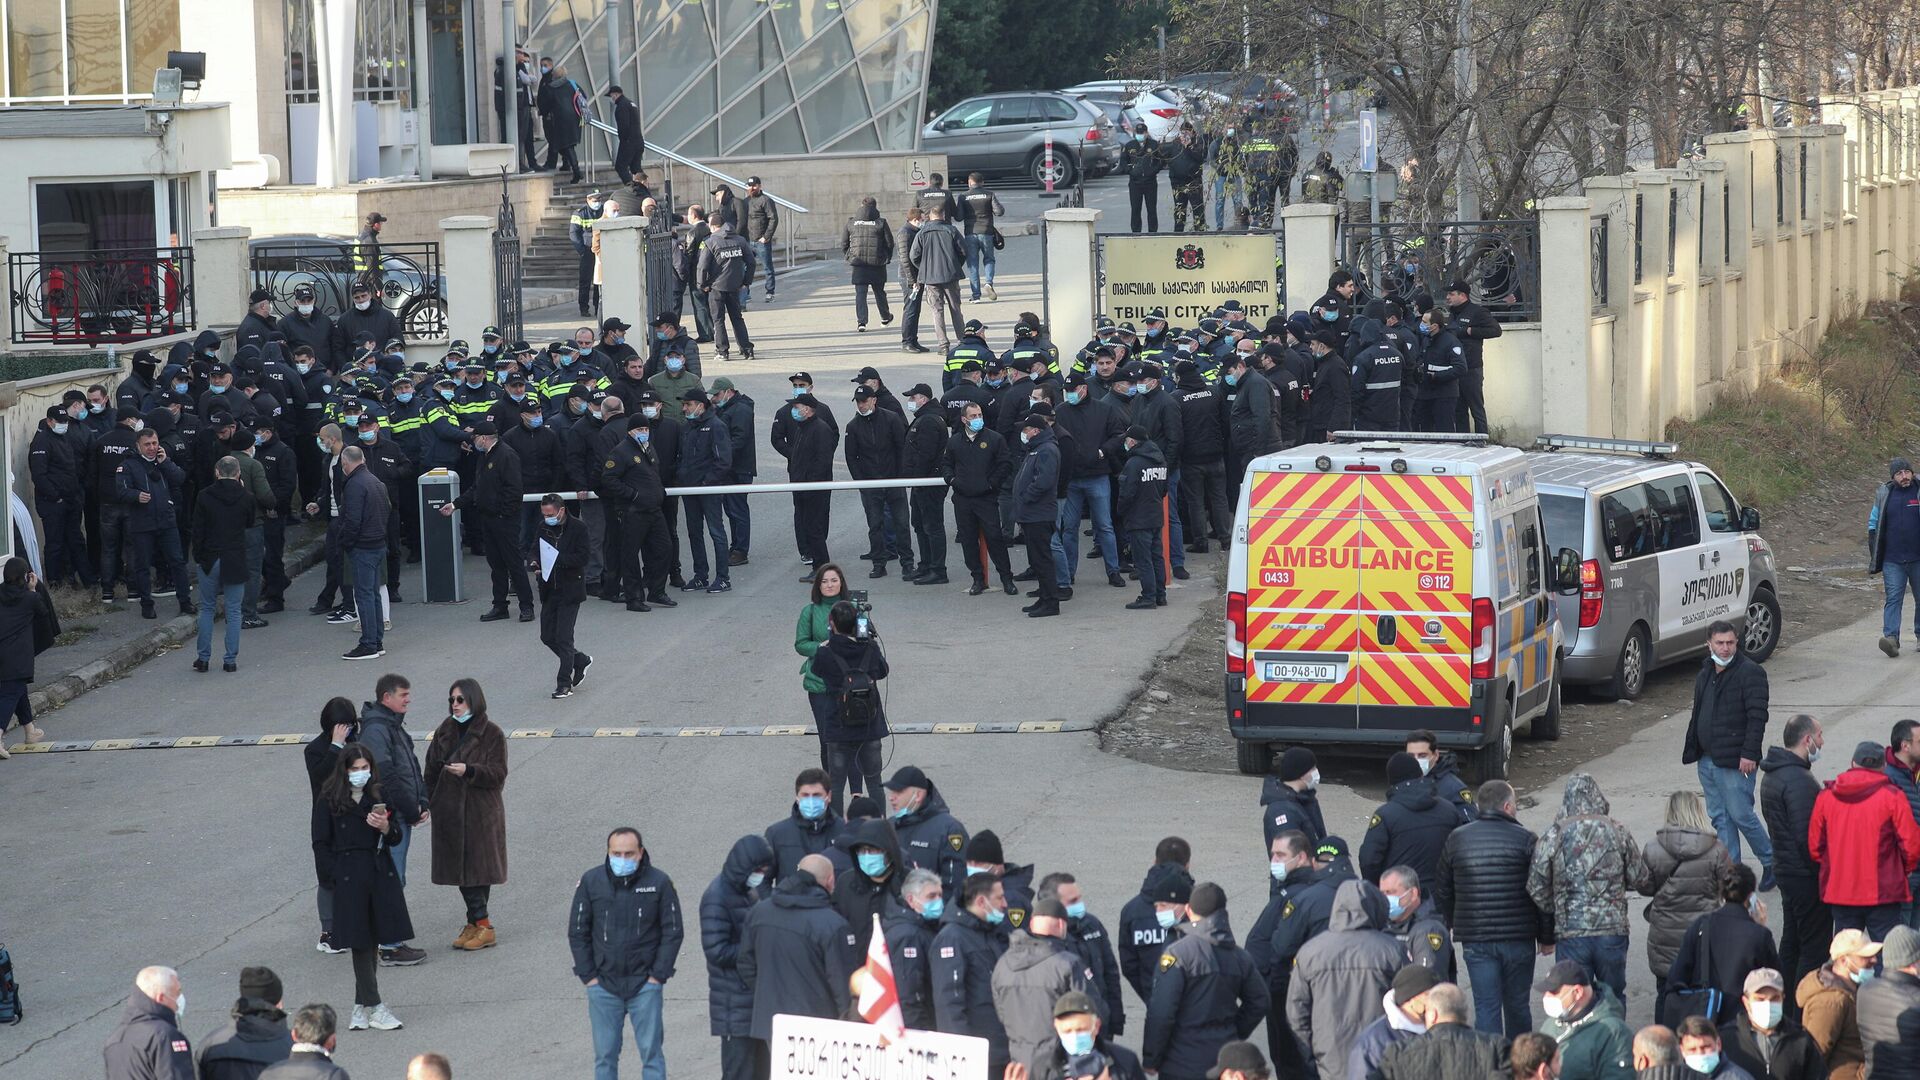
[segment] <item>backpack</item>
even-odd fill
[[[22,1005],[10,955],[4,947],[0,947],[0,1024],[10,1025],[19,1023],[24,1017],[24,1009]]]
[[[863,733],[871,731],[880,714],[880,700],[878,684],[867,672],[864,655],[861,665],[847,669],[837,693],[839,707],[837,720],[839,728],[845,733]]]

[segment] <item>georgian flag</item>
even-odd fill
[[[866,963],[863,968],[865,975],[858,1004],[858,1012],[868,1023],[880,1029],[883,1037],[890,1042],[903,1037],[905,1029],[889,955],[878,915],[875,913]]]

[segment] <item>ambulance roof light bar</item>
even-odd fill
[[[1680,448],[1676,442],[1655,442],[1555,434],[1543,434],[1536,439],[1535,447],[1549,452],[1563,449],[1580,450],[1605,453],[1638,454],[1652,458],[1665,459],[1677,454]]]
[[[1330,441],[1337,443],[1374,442],[1392,445],[1407,443],[1445,443],[1467,445],[1484,445],[1490,440],[1486,433],[1441,433],[1343,430],[1332,433]]]

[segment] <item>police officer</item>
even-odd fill
[[[620,592],[608,581],[623,580],[626,609],[637,612],[652,611],[650,603],[668,607],[678,606],[666,595],[665,584],[672,556],[661,510],[665,495],[656,451],[651,445],[651,421],[643,416],[624,419],[618,427],[609,420],[602,432],[622,433],[608,450],[598,490],[607,503],[609,526],[608,564],[603,576],[603,600]]]
[[[728,330],[729,321],[746,360],[754,359],[754,348],[744,322],[739,297],[752,283],[755,257],[745,241],[722,217],[714,221],[713,235],[704,242],[698,265],[697,281],[706,298],[714,328],[716,350],[719,360],[730,361]]]
[[[943,391],[940,401],[944,414],[944,421],[949,430],[957,430],[962,424],[962,411],[967,403],[975,403],[981,407],[983,414],[995,398],[984,385],[984,366],[980,361],[968,360],[955,370],[956,379]]]
[[[581,316],[588,317],[599,302],[598,289],[593,283],[596,260],[592,247],[594,223],[603,214],[604,194],[595,190],[589,193],[584,204],[574,210],[569,222],[569,238],[578,257],[578,286],[577,291],[578,311]]]
[[[1450,433],[1458,430],[1457,415],[1462,383],[1467,370],[1463,346],[1448,326],[1448,315],[1437,306],[1423,314],[1414,328],[1421,347],[1416,365],[1420,378],[1415,397],[1413,423],[1417,431]]]
[[[786,412],[793,422],[791,442],[786,451],[789,481],[795,483],[831,481],[833,477],[833,455],[839,440],[837,431],[817,414],[823,406],[811,393],[803,393],[790,400]],[[830,523],[830,491],[797,491],[792,493],[795,541],[802,556],[810,565],[802,582],[811,582],[817,569],[829,561],[828,538]]]
[[[1153,983],[1171,930],[1180,920],[1183,907],[1191,897],[1193,883],[1183,859],[1189,852],[1186,842],[1175,836],[1161,841],[1156,850],[1157,862],[1148,871],[1139,893],[1124,905],[1120,920],[1118,950],[1121,973],[1144,1003],[1151,1004]]]
[[[936,1020],[941,1032],[982,1038],[988,1041],[988,1077],[1004,1074],[1009,1057],[1007,1033],[994,1006],[992,983],[993,969],[1007,949],[1007,939],[1001,931],[1006,919],[1006,902],[1002,882],[993,874],[979,874],[967,879],[957,899],[960,908],[952,913],[933,941],[934,958],[932,968]]]
[[[454,508],[473,511],[492,575],[492,604],[480,621],[496,621],[508,618],[507,598],[510,586],[519,606],[519,622],[531,622],[535,619],[530,585],[516,535],[524,489],[518,455],[499,441],[498,430],[492,422],[483,417],[472,424],[472,438],[479,460],[475,484],[440,511],[449,516]]]
[[[907,390],[904,408],[911,421],[908,425],[903,456],[902,476],[918,478],[942,477],[948,442],[948,433],[943,409],[936,406],[929,386],[921,382]],[[944,521],[945,491],[936,486],[910,488],[909,500],[913,534],[919,546],[918,572],[907,576],[908,580],[921,585],[948,584],[946,568],[947,537]]]
[[[1455,963],[1450,932],[1435,906],[1424,894],[1418,872],[1407,866],[1393,866],[1382,874],[1380,887],[1388,902],[1388,924],[1382,928],[1404,945],[1409,962],[1425,967],[1445,981],[1454,981]]]
[[[67,436],[72,419],[61,406],[50,406],[31,442],[28,454],[36,508],[44,528],[43,549],[49,582],[64,585],[70,577],[78,578],[84,587],[91,587],[94,577],[88,562],[81,530],[85,497],[75,442]]]
[[[1388,799],[1372,816],[1360,851],[1360,874],[1377,885],[1382,873],[1393,865],[1411,866],[1423,879],[1434,879],[1439,857],[1448,834],[1464,822],[1455,805],[1443,801],[1436,796],[1434,781],[1425,776],[1414,756],[1403,751],[1395,753],[1387,762]]]
[[[1164,1080],[1200,1080],[1211,1068],[1223,1044],[1248,1037],[1269,1014],[1269,992],[1252,957],[1235,943],[1228,920],[1224,890],[1210,882],[1196,885],[1185,910],[1186,920],[1175,929],[1178,936],[1160,956],[1142,1042],[1142,1063],[1148,1070],[1157,1069]]]
[[[1128,176],[1128,192],[1132,233],[1158,232],[1158,192],[1157,177],[1166,163],[1160,143],[1149,136],[1145,121],[1136,121],[1131,140],[1123,146],[1120,167]],[[1143,208],[1146,228],[1142,229]]]
[[[1273,773],[1264,782],[1261,798],[1264,835],[1269,844],[1281,833],[1290,830],[1298,830],[1306,834],[1310,844],[1317,844],[1327,833],[1317,796],[1319,772],[1313,750],[1303,746],[1294,746],[1282,753],[1276,762]]]
[[[1300,828],[1287,828],[1269,837],[1270,875],[1277,886],[1249,935],[1247,949],[1263,969],[1270,1000],[1268,1027],[1269,1052],[1283,1076],[1306,1075],[1306,1059],[1286,1017],[1285,1003],[1291,980],[1294,957],[1307,940],[1327,928],[1336,886],[1328,874],[1315,865],[1313,841]]]
[[[944,476],[952,491],[958,540],[973,581],[967,594],[977,596],[987,591],[987,570],[980,549],[983,541],[1007,596],[1019,594],[1010,566],[1005,535],[1001,532],[997,509],[997,493],[1014,469],[1014,461],[1003,437],[986,426],[981,404],[968,400],[962,406],[957,425],[948,442]]]
[[[1448,285],[1445,297],[1448,329],[1463,349],[1465,372],[1455,413],[1457,431],[1488,431],[1483,392],[1483,341],[1501,336],[1503,331],[1499,323],[1485,307],[1471,301],[1468,283],[1463,280],[1455,280]]]
[[[932,975],[933,942],[946,909],[939,876],[929,870],[916,868],[907,873],[902,886],[899,904],[888,909],[882,917],[882,925],[904,1021],[907,1027],[916,1030],[936,1030]]]
[[[885,783],[887,808],[898,838],[903,857],[909,866],[932,870],[939,874],[945,896],[958,898],[960,884],[965,876],[965,856],[968,834],[964,825],[948,811],[947,805],[930,778],[916,766],[908,765],[900,768]]]
[[[982,830],[970,838],[964,852],[967,876],[991,873],[1001,878],[1005,891],[1007,920],[998,927],[1003,938],[1012,930],[1025,928],[1033,905],[1033,865],[1009,866],[1006,861],[1001,841],[993,830]]]
[[[985,341],[983,333],[990,328],[976,319],[968,319],[962,326],[960,339],[948,350],[942,373],[942,393],[950,391],[960,379],[966,364],[970,362],[979,364],[983,371],[988,361],[997,358]]]
[[[1040,339],[1040,329],[1037,324],[1023,318],[1013,326],[1014,343],[1000,358],[1008,368],[1032,373],[1032,366],[1036,358],[1044,360],[1050,373],[1059,375],[1057,357],[1050,353]]]
[[[1330,438],[1330,433],[1351,428],[1351,380],[1349,371],[1340,353],[1341,337],[1333,330],[1319,330],[1315,334],[1310,345],[1316,362],[1308,398],[1309,414],[1302,442],[1319,442]]]
[[[1210,535],[1225,548],[1231,527],[1231,512],[1228,507],[1225,458],[1227,447],[1226,428],[1227,394],[1216,384],[1208,382],[1200,373],[1194,361],[1183,357],[1173,362],[1174,388],[1172,394],[1179,410],[1182,433],[1180,505],[1179,510],[1189,553],[1206,553]]]
[[[1356,320],[1350,346],[1357,345],[1358,349],[1351,362],[1351,394],[1354,423],[1359,430],[1395,431],[1400,420],[1404,359],[1399,349],[1384,337],[1384,327],[1380,322],[1364,317]]]
[[[1053,899],[1062,904],[1067,922],[1066,940],[1086,968],[1092,972],[1090,989],[1097,998],[1107,1022],[1102,1030],[1114,1037],[1124,1034],[1125,1016],[1121,977],[1111,936],[1102,922],[1088,911],[1083,891],[1072,873],[1058,872],[1048,875],[1039,882],[1035,901]]]
[[[1436,734],[1427,729],[1417,729],[1408,733],[1405,742],[1406,751],[1415,758],[1423,774],[1434,781],[1436,795],[1443,801],[1452,805],[1460,812],[1463,822],[1474,820],[1476,816],[1473,792],[1459,776],[1457,771],[1458,763],[1454,755],[1439,748]]]
[[[879,407],[877,393],[863,384],[855,389],[853,396],[856,412],[846,426],[845,457],[850,476],[856,480],[896,479],[903,475],[907,427],[901,415]],[[916,577],[911,539],[908,529],[907,489],[897,488],[862,488],[859,493],[868,527],[868,557],[872,564],[870,578],[886,577],[888,560],[899,559],[903,576],[909,579]]]

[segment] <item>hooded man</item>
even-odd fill
[[[239,977],[239,996],[231,1010],[232,1021],[201,1039],[195,1058],[199,1080],[255,1080],[272,1064],[286,1060],[292,1052],[293,1039],[288,1026],[281,980],[270,968],[244,966]]]
[[[1535,905],[1551,915],[1557,940],[1555,954],[1560,963],[1576,962],[1609,989],[1617,1007],[1624,994],[1629,927],[1627,896],[1651,884],[1651,869],[1627,826],[1609,816],[1610,805],[1592,776],[1577,772],[1567,779],[1561,811],[1536,844],[1526,888]]]
[[[833,896],[834,906],[847,921],[854,935],[856,955],[864,956],[875,925],[875,915],[882,916],[901,903],[901,890],[907,871],[893,826],[884,819],[868,819],[850,823],[835,841],[835,846],[851,858],[852,868],[836,872]]]
[[[1326,931],[1312,938],[1298,951],[1288,991],[1287,1017],[1297,1037],[1311,1052],[1320,1077],[1338,1076],[1364,1028],[1384,1014],[1384,1000],[1406,958],[1404,948],[1387,932],[1388,903],[1377,887],[1367,881],[1345,881],[1336,891]]]
[[[754,997],[752,989],[740,975],[737,964],[749,910],[767,897],[774,851],[763,837],[748,835],[735,840],[721,871],[705,889],[699,904],[701,943],[707,966],[710,1033],[721,1039],[722,1075],[727,1080],[751,1076],[756,1047],[751,1036]]]

